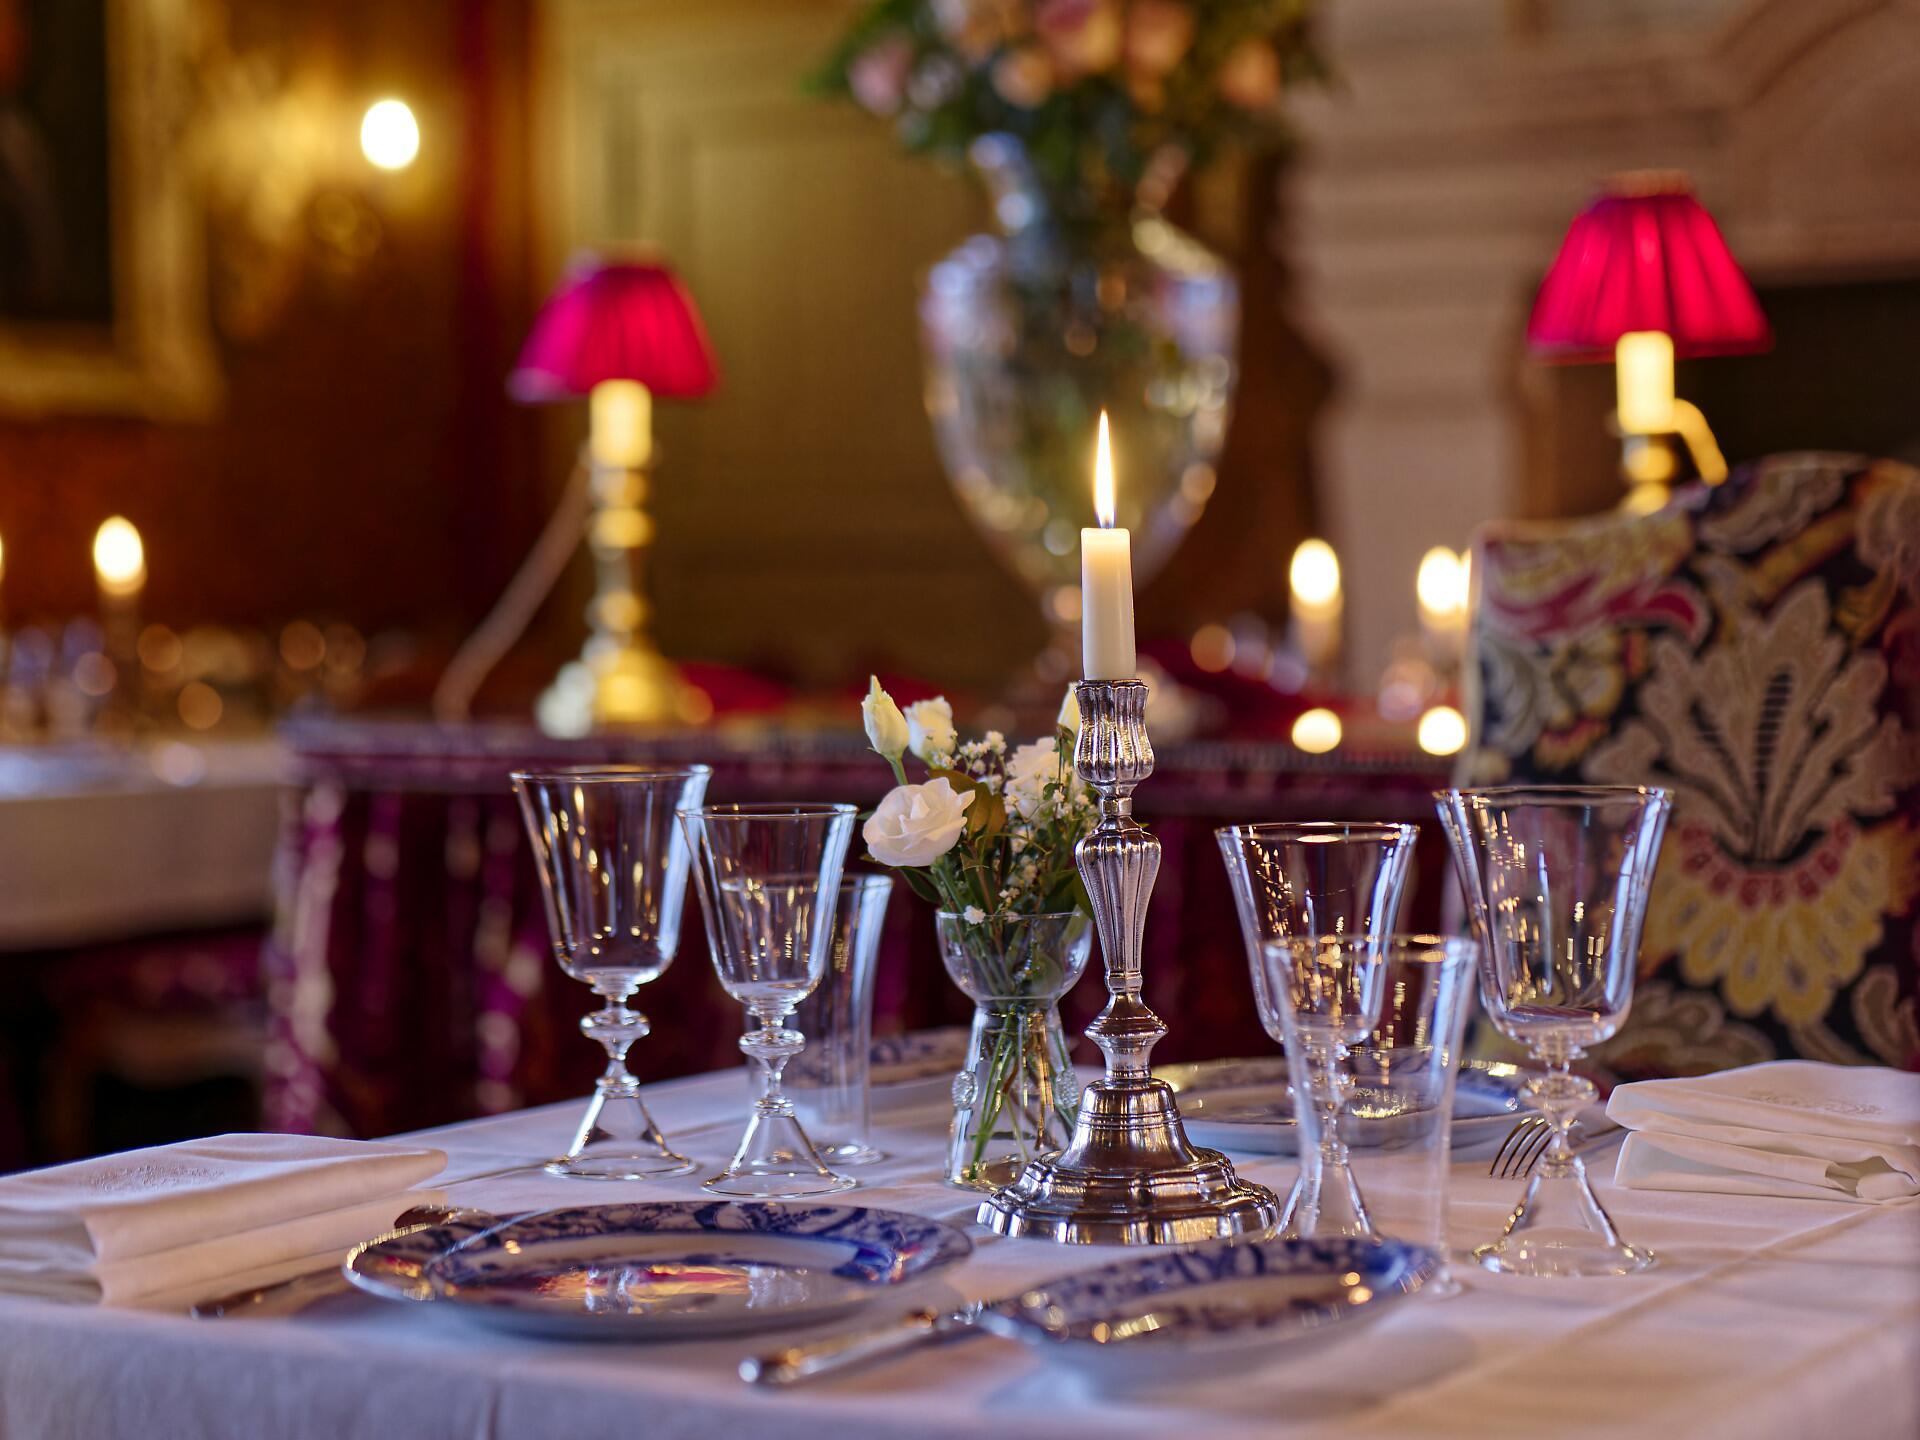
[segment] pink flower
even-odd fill
[[[1053,66],[1043,51],[1033,45],[1023,45],[1007,52],[994,64],[990,76],[992,87],[1007,103],[1023,109],[1035,109],[1047,99],[1053,88]]]
[[[1157,80],[1172,70],[1188,52],[1194,38],[1195,16],[1189,5],[1179,0],[1133,0],[1126,15],[1125,56],[1130,75],[1137,80]]]
[[[1120,58],[1123,39],[1122,19],[1115,0],[1039,0],[1035,15],[1035,27],[1059,75],[1066,79],[1111,70]]]
[[[1281,74],[1279,57],[1272,45],[1264,41],[1250,39],[1236,46],[1223,63],[1217,77],[1218,88],[1225,99],[1236,106],[1253,111],[1269,109],[1278,101],[1281,90]]]
[[[913,59],[913,46],[905,36],[893,35],[882,40],[856,57],[848,68],[848,84],[854,98],[865,108],[877,116],[890,117],[900,112]]]

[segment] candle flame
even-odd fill
[[[145,577],[144,548],[138,530],[122,516],[113,516],[101,524],[93,542],[93,560],[100,585],[111,593],[124,594],[139,588]]]
[[[1289,584],[1295,600],[1311,607],[1327,607],[1339,601],[1341,589],[1340,569],[1336,553],[1325,540],[1310,537],[1296,548],[1289,567]]]
[[[1103,409],[1099,416],[1094,482],[1094,506],[1099,525],[1103,528],[1113,528],[1116,518],[1114,474],[1109,429],[1108,413]]]

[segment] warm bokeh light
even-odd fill
[[[219,693],[204,681],[194,680],[183,687],[177,698],[177,709],[181,719],[188,727],[197,730],[210,730],[220,722],[224,707]]]
[[[282,660],[291,668],[298,671],[310,670],[319,666],[325,658],[326,649],[324,637],[318,626],[307,620],[295,620],[283,628],[279,638],[279,650]]]
[[[1417,740],[1421,749],[1430,755],[1443,756],[1455,754],[1465,746],[1467,739],[1467,724],[1461,713],[1451,706],[1439,705],[1429,709],[1421,716],[1417,730]]]
[[[136,643],[136,652],[141,663],[146,669],[157,674],[165,674],[179,667],[183,658],[184,648],[178,635],[170,628],[164,625],[155,624],[146,626],[141,632]]]
[[[1200,626],[1194,633],[1190,642],[1190,656],[1198,668],[1209,673],[1222,673],[1232,665],[1237,649],[1235,637],[1229,628],[1216,622]]]
[[[100,588],[111,594],[124,595],[138,591],[146,577],[143,543],[137,529],[125,517],[115,516],[103,522],[97,531],[93,543],[93,561]]]
[[[1293,554],[1289,571],[1289,584],[1296,603],[1315,609],[1329,608],[1339,601],[1341,586],[1340,566],[1336,554],[1330,544],[1323,539],[1311,538],[1301,542]]]
[[[1324,754],[1336,749],[1343,739],[1343,728],[1340,719],[1331,709],[1315,708],[1304,712],[1295,720],[1290,733],[1292,744],[1308,754]]]
[[[1430,549],[1422,558],[1416,576],[1416,592],[1422,616],[1433,622],[1449,621],[1464,615],[1467,608],[1467,588],[1468,572],[1463,557],[1449,548],[1441,546]]]
[[[420,131],[413,112],[404,101],[388,98],[375,102],[365,113],[360,132],[361,148],[367,160],[378,168],[397,171],[410,165],[417,156],[420,146]]]
[[[1099,525],[1103,528],[1113,528],[1116,519],[1115,480],[1110,438],[1108,413],[1103,409],[1099,417],[1093,488],[1094,492],[1094,507]]]

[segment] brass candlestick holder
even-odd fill
[[[1107,1074],[1083,1092],[1073,1136],[1064,1150],[1035,1158],[1013,1183],[993,1193],[978,1209],[977,1222],[1000,1234],[1040,1236],[1064,1243],[1175,1244],[1264,1232],[1276,1226],[1281,1206],[1271,1190],[1239,1180],[1224,1154],[1188,1143],[1172,1089],[1150,1073],[1149,1053],[1168,1028],[1141,998],[1143,924],[1162,853],[1159,841],[1131,817],[1132,793],[1153,771],[1153,756],[1145,725],[1147,686],[1140,680],[1081,681],[1076,688],[1081,720],[1074,758],[1076,772],[1098,792],[1101,819],[1077,847],[1078,868],[1092,901],[1111,999],[1086,1032],[1106,1055]]]

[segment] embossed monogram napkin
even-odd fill
[[[1609,1117],[1630,1130],[1619,1157],[1615,1180],[1624,1187],[1884,1202],[1920,1195],[1920,1073],[1792,1060],[1770,1062],[1702,1077],[1633,1083],[1617,1087],[1606,1106]]]
[[[227,1276],[344,1248],[388,1228],[400,1212],[422,1198],[404,1192],[445,1168],[441,1151],[318,1137],[265,1134],[229,1134],[92,1159],[0,1179],[0,1290],[114,1304],[202,1282],[216,1286]]]

